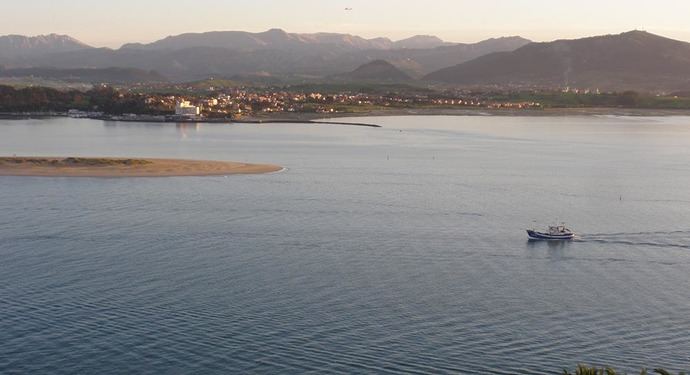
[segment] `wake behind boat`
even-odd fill
[[[569,229],[563,225],[557,226],[550,226],[547,232],[540,232],[532,229],[528,229],[527,233],[530,240],[570,240],[574,238],[575,234]]]

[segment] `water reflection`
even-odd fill
[[[557,261],[564,260],[569,257],[567,251],[572,250],[572,245],[573,241],[547,241],[531,240],[527,240],[526,245],[528,251],[533,252],[539,250],[545,250],[545,254],[540,252],[540,256],[545,256],[549,259]]]
[[[176,123],[176,129],[181,138],[188,138],[190,135],[190,133],[198,133],[201,129],[202,124],[200,123]]]
[[[158,122],[136,122],[103,120],[103,127],[110,129],[124,129],[137,128],[139,129],[144,128],[148,129],[157,128],[168,129],[173,130],[173,125],[179,139],[187,139],[195,133],[199,133],[202,127],[202,123],[180,123]]]
[[[533,240],[529,239],[527,242],[527,247],[531,249],[538,249],[547,248],[551,250],[560,250],[569,247],[572,241],[551,241]]]

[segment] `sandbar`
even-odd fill
[[[170,159],[140,158],[97,158],[75,157],[18,157],[0,157],[0,176],[28,176],[51,177],[164,177],[187,176],[217,176],[243,174],[260,174],[276,172],[283,170],[280,166],[268,164],[254,164],[225,161],[188,160]]]

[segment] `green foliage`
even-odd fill
[[[132,113],[141,114],[148,114],[152,113],[147,107],[143,96],[120,92],[109,86],[100,86],[87,91],[70,90],[66,91],[43,87],[29,87],[18,89],[8,86],[0,86],[0,112],[46,112],[53,111],[62,112],[73,109],[104,112],[110,114]]]
[[[94,166],[98,167],[103,166],[121,166],[144,165],[151,164],[151,161],[143,159],[124,159],[102,158],[79,158],[75,157],[59,158],[36,158],[32,157],[28,158],[24,157],[0,157],[0,164],[30,165],[37,166]]]
[[[526,91],[524,92],[511,92],[487,93],[483,95],[484,99],[489,101],[506,102],[536,102],[541,103],[543,107],[550,108],[585,108],[598,107],[660,109],[690,109],[690,97],[644,95],[633,91],[628,91],[620,93],[604,93],[600,94],[552,91]]]
[[[626,107],[638,107],[640,100],[640,96],[637,92],[631,91],[627,91],[617,95],[616,100],[617,104]]]
[[[601,369],[594,367],[590,367],[583,365],[578,365],[577,369],[574,374],[565,369],[563,373],[565,375],[615,375],[618,373],[614,369],[610,368],[601,368]]]
[[[18,90],[8,86],[0,86],[0,111],[53,111],[60,110],[69,104],[80,102],[84,99],[76,96],[76,92],[66,92],[53,89],[38,87],[29,87]]]
[[[615,370],[609,367],[603,368],[591,367],[584,365],[578,365],[575,373],[571,373],[571,372],[567,370],[563,370],[563,375],[615,375],[620,374]],[[654,373],[661,375],[674,375],[669,372],[663,369],[658,368],[654,370]],[[647,375],[648,373],[647,369],[642,369],[639,375]],[[686,375],[682,372],[677,375]]]

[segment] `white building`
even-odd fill
[[[175,114],[182,116],[198,116],[201,112],[201,107],[192,105],[189,101],[178,101],[175,108]]]
[[[203,101],[204,105],[208,107],[213,107],[217,105],[218,105],[218,99],[216,98],[210,98],[212,99],[207,99]]]

